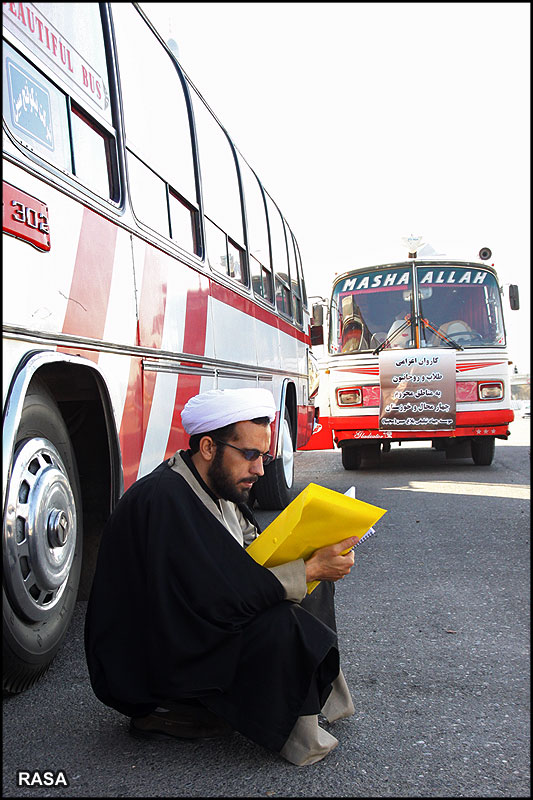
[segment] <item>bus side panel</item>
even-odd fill
[[[54,333],[62,331],[69,300],[73,274],[83,220],[83,207],[52,187],[9,162],[4,160],[4,180],[29,195],[48,205],[51,248],[48,252],[40,251],[20,239],[5,235],[3,239],[3,263],[11,267],[3,270],[3,325],[12,324],[36,332]]]
[[[125,480],[128,484],[145,474],[178,449],[186,446],[188,439],[181,428],[180,412],[190,397],[202,390],[213,388],[212,377],[204,376],[200,363],[181,358],[182,354],[208,356],[213,349],[207,335],[207,323],[209,282],[206,277],[181,262],[142,240],[134,239],[135,276],[138,293],[139,333],[139,346],[153,350],[153,356],[146,354],[138,360],[137,373],[130,376],[130,392],[133,402],[140,404],[140,426],[141,434],[135,468],[135,459],[131,453],[131,467]]]
[[[5,269],[3,277],[3,325],[17,327],[23,342],[4,341],[4,375],[10,375],[26,350],[42,348],[83,356],[97,363],[105,374],[118,430],[123,413],[130,362],[129,357],[100,351],[102,341],[122,349],[136,345],[137,333],[134,280],[129,233],[60,191],[6,161],[3,177],[23,191],[48,204],[51,247],[49,252],[41,252],[21,240],[8,236],[3,237],[4,263],[16,265],[16,269]],[[28,340],[38,336],[37,345]],[[8,379],[4,384],[4,392],[9,385]]]

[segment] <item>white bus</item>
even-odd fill
[[[334,279],[329,305],[315,304],[311,339],[326,350],[319,359],[320,384],[317,398],[318,424],[305,449],[340,448],[344,468],[378,467],[382,453],[403,442],[428,440],[449,458],[471,457],[476,465],[492,464],[496,438],[507,439],[513,417],[502,299],[503,291],[494,268],[483,262],[491,257],[490,249],[482,248],[479,262],[459,261],[442,258],[417,258],[413,252],[407,260],[348,271]],[[511,309],[519,308],[518,288],[512,284],[508,290]]]
[[[276,457],[255,489],[255,499],[264,508],[281,508],[291,500],[294,451],[311,436],[314,412],[309,381],[309,317],[300,255],[295,237],[281,211],[138,5],[127,3],[3,3],[3,287],[4,692],[17,693],[32,685],[47,669],[66,633],[77,597],[87,597],[101,529],[122,491],[188,441],[180,423],[180,411],[191,396],[208,389],[259,386],[272,390],[278,406],[270,450]]]

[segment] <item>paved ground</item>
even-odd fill
[[[83,653],[82,632],[85,603],[78,603],[71,634],[44,681],[26,694],[4,700],[3,757],[3,794],[11,797],[529,797],[530,696],[529,691],[529,491],[530,477],[529,421],[518,420],[509,443],[498,442],[494,465],[482,469],[467,461],[447,462],[442,454],[414,447],[393,450],[380,470],[348,472],[342,468],[339,452],[297,453],[297,490],[311,481],[342,491],[355,483],[358,497],[388,509],[372,539],[358,548],[356,565],[348,578],[337,584],[337,612],[343,668],[357,707],[355,716],[330,727],[341,743],[327,759],[309,768],[295,768],[236,733],[230,739],[185,745],[175,742],[146,744],[129,738],[126,718],[100,704],[90,690]],[[17,787],[17,770],[64,770],[69,787]],[[266,525],[274,512],[258,512]]]

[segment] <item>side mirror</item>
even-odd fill
[[[517,285],[510,284],[509,287],[509,298],[510,306],[512,310],[519,310],[520,306],[519,301],[519,290]]]
[[[317,345],[321,345],[324,343],[324,339],[323,328],[321,324],[319,325],[311,325],[311,330],[310,334],[311,340],[311,346]]]
[[[314,304],[312,308],[312,312],[311,323],[312,326],[323,326],[323,306],[320,304]]]

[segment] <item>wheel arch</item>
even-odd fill
[[[20,362],[15,372],[8,391],[3,416],[3,508],[5,503],[16,439],[25,399],[30,385],[36,380],[42,381],[54,399],[68,429],[78,468],[83,514],[83,554],[79,598],[86,599],[91,584],[102,527],[123,490],[122,468],[118,436],[111,401],[104,376],[95,363],[81,357],[50,351],[30,351]]]
[[[275,451],[277,456],[280,456],[282,423],[285,414],[286,409],[290,418],[291,428],[291,432],[293,443],[293,450],[296,450],[297,434],[297,409],[296,388],[293,382],[288,379],[284,379],[282,386],[280,408],[276,434],[277,438]]]

